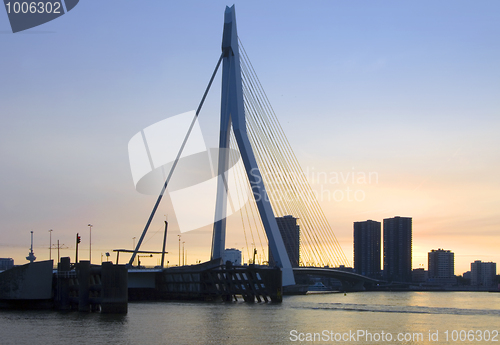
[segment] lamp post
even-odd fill
[[[180,234],[178,235],[179,239],[179,266],[181,266],[181,246],[180,248],[181,244],[181,236]]]
[[[132,249],[135,250],[135,241],[136,237],[135,236],[131,239],[133,239],[133,245]],[[133,263],[132,264],[133,266]]]
[[[90,236],[89,237],[89,260],[91,264],[91,230],[93,225],[92,224],[88,224],[90,230],[89,231]]]
[[[185,243],[183,240],[182,245],[182,254],[183,260],[182,258],[183,263],[183,267],[185,265],[185,261],[184,248]]]
[[[53,230],[51,228],[49,231],[48,229],[49,235],[49,260],[51,260],[51,249],[52,245],[51,240],[51,234]]]

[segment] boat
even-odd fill
[[[329,291],[331,290],[327,287],[321,282],[317,282],[314,284],[309,286],[308,288],[308,292],[314,291],[312,292],[319,291]]]

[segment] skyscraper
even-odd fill
[[[449,250],[437,249],[439,250],[432,250],[428,254],[428,277],[431,282],[442,284],[453,284],[457,281],[454,276],[454,253]]]
[[[276,217],[277,224],[284,242],[285,248],[289,257],[292,267],[299,267],[300,257],[300,227],[297,223],[297,219],[291,215],[287,215],[283,217]],[[269,249],[269,265],[274,267],[275,263],[270,250]]]
[[[381,268],[381,223],[373,220],[368,220],[366,221],[354,222],[354,268],[356,273],[375,278],[380,278]]]
[[[496,263],[492,262],[483,262],[479,260],[474,261],[476,262],[471,263],[471,285],[476,286],[491,287],[496,285]]]
[[[412,218],[408,217],[401,217],[397,216],[393,218],[388,218],[383,220],[384,262],[384,278],[390,281],[411,282],[412,258]]]

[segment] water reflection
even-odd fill
[[[427,336],[431,330],[443,331],[458,329],[498,329],[497,325],[500,314],[500,295],[484,293],[433,293],[407,292],[401,293],[369,292],[361,293],[285,297],[283,304],[210,303],[170,302],[130,303],[128,315],[111,315],[92,313],[37,311],[0,311],[1,344],[67,344],[72,343],[97,345],[114,343],[119,344],[191,344],[195,345],[216,344],[290,344],[290,331],[295,330],[299,332],[310,333],[327,331],[342,332],[361,330],[372,332],[420,332]]]

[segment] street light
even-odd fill
[[[180,234],[178,235],[179,239],[179,266],[181,266],[181,247],[180,249],[181,243],[181,236]]]
[[[131,238],[133,239],[133,245],[132,249],[135,249],[135,241],[136,237]]]
[[[51,260],[51,246],[52,248],[51,239],[51,234],[53,230],[51,228],[49,231],[48,229],[49,235],[49,239],[50,237],[49,242],[49,260]]]
[[[93,225],[92,224],[88,224],[90,230],[89,245],[89,260],[91,264],[91,230]]]
[[[135,241],[136,237],[135,236],[131,239],[133,239],[133,245],[132,249],[135,250]],[[132,264],[133,266],[133,263]]]

